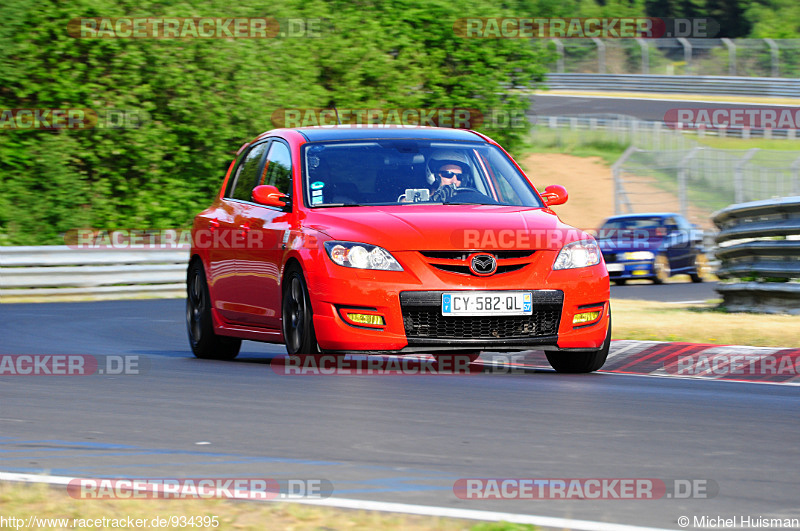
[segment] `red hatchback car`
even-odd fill
[[[549,207],[567,200],[565,188],[551,185],[541,196],[510,156],[492,140],[474,131],[420,127],[337,126],[271,130],[241,148],[211,206],[195,217],[187,286],[187,327],[193,353],[199,358],[232,359],[238,354],[242,339],[285,344],[289,354],[363,352],[463,354],[475,359],[481,351],[544,350],[551,365],[559,372],[590,372],[602,367],[610,346],[609,279],[599,246],[590,235],[562,223]]]

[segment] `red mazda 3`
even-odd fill
[[[549,207],[567,200],[565,188],[550,185],[541,196],[510,156],[494,141],[474,131],[418,127],[338,126],[271,130],[241,148],[211,206],[195,217],[188,275],[187,324],[192,351],[200,358],[231,359],[238,354],[242,339],[285,344],[289,354],[363,352],[465,354],[474,359],[481,351],[544,350],[551,365],[559,372],[589,372],[599,369],[606,360],[610,343],[609,278],[599,247],[591,235],[562,223]]]

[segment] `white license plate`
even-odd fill
[[[625,265],[620,263],[612,263],[610,264],[606,264],[607,271],[610,272],[620,272],[624,271],[625,267]]]
[[[460,292],[442,293],[442,316],[468,316],[501,315],[511,316],[516,315],[532,315],[532,296],[531,292],[522,291],[518,292],[512,291],[494,292]]]

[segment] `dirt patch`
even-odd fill
[[[528,155],[521,162],[522,167],[541,191],[550,184],[559,184],[566,187],[570,197],[566,204],[553,207],[553,209],[565,223],[584,229],[596,229],[608,217],[614,215],[614,201],[615,193],[611,169],[600,157],[579,157],[565,154],[540,153]],[[633,203],[634,212],[680,212],[680,205],[677,197],[659,187],[653,177],[636,176],[625,185],[626,193]],[[704,228],[711,228],[710,211],[690,205],[688,211],[689,220]]]
[[[540,191],[550,184],[559,184],[565,187],[569,194],[569,200],[563,205],[553,207],[553,209],[565,223],[584,229],[597,229],[603,220],[614,214],[614,190],[611,169],[600,157],[580,157],[563,154],[540,153],[529,155],[521,161],[521,165]]]

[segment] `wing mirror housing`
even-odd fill
[[[252,195],[253,199],[256,203],[267,206],[282,208],[286,206],[288,198],[286,194],[280,192],[275,186],[269,185],[260,185],[253,188]]]
[[[564,204],[568,199],[568,193],[565,187],[558,185],[550,185],[545,188],[545,192],[541,196],[544,201],[546,206],[552,206]]]

